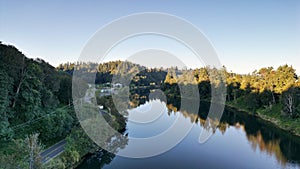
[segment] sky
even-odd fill
[[[162,12],[177,16],[186,20],[196,26],[209,40],[214,47],[222,64],[226,66],[227,70],[239,73],[248,73],[260,68],[270,66],[277,67],[284,64],[292,65],[296,69],[298,74],[300,74],[300,0],[253,0],[249,1],[237,0],[184,1],[166,0],[156,0],[148,1],[144,0],[94,1],[90,0],[84,1],[75,0],[69,1],[54,0],[48,1],[26,0],[0,0],[0,42],[14,45],[19,49],[27,56],[34,58],[38,57],[55,66],[61,63],[77,61],[85,45],[88,41],[96,32],[109,23],[119,18],[136,13],[147,12]],[[156,38],[150,37],[137,39],[133,42],[127,42],[133,46],[141,42],[145,41],[143,48],[153,48]],[[115,54],[112,58],[122,58],[130,53],[126,47],[114,48],[119,51],[112,52],[111,55]],[[188,56],[184,56],[184,60],[190,61],[190,67],[199,67],[200,64],[195,62]],[[164,47],[168,46],[170,40],[166,40]],[[169,49],[176,51],[177,47]]]

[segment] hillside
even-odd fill
[[[0,154],[10,154],[17,147],[9,145],[13,145],[13,140],[22,139],[27,135],[33,133],[40,133],[39,139],[46,145],[50,145],[57,140],[63,138],[68,134],[75,123],[75,116],[71,106],[72,102],[71,89],[72,79],[70,75],[62,71],[59,71],[49,64],[40,59],[30,59],[13,46],[2,44],[0,44],[0,130],[0,144],[5,146],[1,146],[0,150]],[[17,159],[19,157],[13,157]]]

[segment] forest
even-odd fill
[[[132,79],[130,83],[131,99],[137,99],[133,96],[140,91],[139,95],[145,94],[140,88],[147,89],[148,93],[153,89],[161,89],[169,99],[180,97],[180,85],[194,85],[198,87],[201,101],[210,101],[212,88],[217,88],[221,82],[226,85],[226,105],[255,115],[272,122],[278,126],[296,135],[300,135],[300,84],[296,71],[292,66],[284,65],[277,68],[269,67],[259,69],[247,74],[239,74],[227,71],[226,66],[219,70],[209,67],[205,67],[194,69],[180,69],[176,67],[166,68],[147,68],[138,64],[125,61],[113,61],[99,64],[78,62],[61,64],[56,68],[41,59],[30,59],[13,46],[0,43],[0,144],[5,146],[0,146],[0,168],[67,168],[76,164],[87,154],[97,152],[100,148],[88,138],[80,126],[74,110],[72,96],[72,76],[74,71],[79,70],[88,74],[95,74],[95,80],[82,79],[85,84],[91,83],[99,85],[112,82],[113,77],[120,79],[128,76]],[[65,138],[67,142],[66,149],[62,156],[47,166],[42,166],[39,154],[46,148]],[[112,109],[111,114],[106,120],[111,122],[120,132],[124,131],[126,124],[126,119],[118,113],[116,109]],[[97,97],[97,102],[103,103],[105,107],[113,106],[112,97]],[[214,78],[220,71],[225,75],[223,79]],[[27,146],[32,143],[37,146],[34,148]],[[114,117],[115,122],[108,118]]]
[[[151,89],[158,88],[163,90],[169,99],[173,97],[180,97],[180,85],[195,85],[198,87],[201,100],[210,101],[211,97],[212,88],[218,88],[222,82],[226,87],[226,105],[254,114],[266,120],[270,121],[294,134],[300,135],[300,84],[296,71],[293,67],[286,64],[277,68],[269,67],[261,68],[250,73],[246,74],[238,74],[227,70],[224,65],[220,70],[208,66],[195,69],[178,69],[177,67],[163,68],[154,68],[148,69],[140,65],[129,62],[115,61],[99,64],[94,64],[93,70],[89,70],[90,72],[97,71],[95,83],[100,84],[111,82],[113,76],[120,74],[123,76],[130,76],[132,79],[130,86],[131,94],[141,93],[140,86],[147,86],[149,93]],[[68,63],[59,65],[59,69],[69,72],[73,71],[76,64],[72,63]],[[83,64],[77,63],[77,68],[87,69],[89,64]],[[224,76],[219,76],[220,73]],[[132,74],[131,76],[127,74]]]
[[[29,59],[17,49],[13,46],[0,44],[0,56],[1,60],[0,65],[0,133],[0,141],[1,145],[6,145],[0,147],[0,166],[6,166],[3,168],[27,168],[29,164],[26,153],[28,149],[25,144],[25,140],[30,141],[30,139],[37,140],[37,135],[39,141],[46,147],[66,137],[71,131],[76,124],[76,117],[72,105],[72,77],[67,73],[62,71],[58,71],[52,66],[41,59]],[[32,138],[27,136],[32,135]]]
[[[226,101],[233,104],[241,101],[249,103],[244,108],[249,110],[253,113],[262,108],[271,109],[279,105],[281,108],[281,115],[290,117],[291,118],[298,118],[300,115],[300,93],[299,88],[300,84],[296,71],[292,66],[286,65],[279,66],[277,69],[270,67],[262,68],[251,73],[247,74],[239,74],[227,71],[225,66],[220,70],[216,70],[215,68],[205,67],[201,68],[180,70],[176,67],[148,69],[140,65],[129,62],[111,61],[112,62],[102,63],[98,65],[94,63],[87,64],[77,63],[70,63],[62,64],[57,68],[72,74],[74,67],[87,70],[87,72],[98,72],[94,83],[101,84],[111,82],[113,76],[119,73],[125,76],[125,72],[129,74],[139,69],[139,73],[135,73],[130,84],[133,86],[149,86],[153,84],[157,85],[169,94],[180,94],[179,91],[178,84],[191,85],[198,85],[200,96],[204,99],[210,99],[211,87],[217,87],[220,82],[225,83],[227,90]],[[217,75],[217,71],[221,71],[224,75],[224,79],[218,79]]]
[[[164,83],[163,90],[171,97],[180,97],[180,90],[177,84],[186,83],[199,86],[198,87],[201,100],[211,100],[211,88],[216,87],[223,81],[227,89],[226,98],[226,105],[255,115],[263,119],[271,122],[275,124],[279,127],[299,136],[300,134],[300,83],[295,69],[292,66],[284,65],[275,69],[272,67],[262,68],[251,73],[242,75],[236,73],[228,72],[224,66],[222,70],[217,70],[213,68],[206,67],[198,69],[186,71],[178,76],[176,69],[169,70]],[[221,71],[225,78],[217,80],[216,75],[218,71]],[[209,79],[215,79],[212,81]]]

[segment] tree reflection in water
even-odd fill
[[[288,163],[300,164],[300,138],[292,135],[287,132],[277,128],[277,127],[252,115],[250,115],[244,112],[240,112],[227,106],[220,121],[209,119],[209,123],[205,123],[208,113],[210,106],[210,102],[201,102],[200,107],[198,112],[191,112],[188,108],[184,109],[180,107],[181,99],[179,98],[172,98],[168,97],[167,100],[166,106],[168,110],[168,115],[176,114],[180,113],[180,114],[191,122],[202,127],[213,131],[213,133],[219,131],[223,135],[227,132],[229,128],[233,127],[237,129],[245,131],[245,136],[253,151],[257,151],[264,152],[270,156],[274,156],[276,159],[283,167],[288,166]],[[102,166],[111,162],[115,155],[105,152],[100,152],[99,158],[91,158],[89,163],[93,163],[93,166],[87,165],[92,169],[94,165],[98,168],[102,168]],[[130,98],[130,107],[133,108],[145,103],[149,101],[148,94],[146,93],[138,93],[140,94],[133,93]]]
[[[191,113],[187,110],[181,110],[173,105],[178,105],[178,101],[177,103],[168,103],[167,108],[170,110],[169,113],[173,113],[180,112],[185,118],[189,118],[191,122],[195,123],[206,129],[211,129],[215,133],[218,129],[223,135],[227,129],[231,127],[240,128],[245,131],[248,140],[254,152],[258,149],[263,152],[265,152],[269,155],[274,155],[279,162],[283,165],[287,165],[287,162],[294,163],[300,163],[300,138],[292,135],[287,132],[280,129],[271,124],[260,119],[254,116],[248,114],[244,112],[240,112],[231,108],[227,107],[224,112],[220,122],[209,118],[209,122],[205,127],[205,122],[209,108],[210,102],[201,102],[200,107],[198,114]],[[175,99],[171,101],[176,101]]]

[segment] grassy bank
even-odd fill
[[[300,118],[292,118],[285,116],[283,116],[281,112],[282,110],[282,104],[278,103],[270,107],[260,108],[254,111],[247,108],[247,103],[241,98],[240,98],[236,101],[226,102],[226,106],[228,106],[236,109],[256,116],[262,119],[270,122],[282,129],[293,134],[294,135],[300,136]]]

